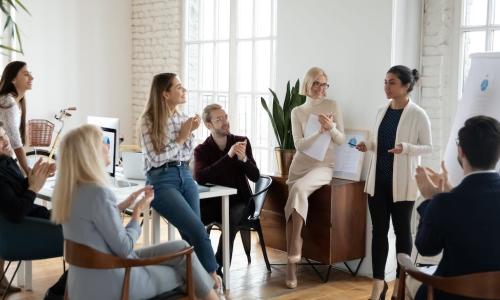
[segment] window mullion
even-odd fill
[[[237,9],[238,1],[230,1],[230,22],[229,45],[229,82],[228,101],[228,105],[227,109],[230,116],[237,116],[237,103],[236,82],[237,70],[236,66],[237,52],[236,38],[237,24]]]

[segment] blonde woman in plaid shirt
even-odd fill
[[[151,204],[156,211],[163,216],[178,229],[183,239],[194,246],[197,255],[205,269],[213,277],[217,288],[221,288],[221,282],[215,272],[218,266],[215,258],[210,239],[200,218],[200,208],[197,184],[193,179],[188,165],[193,153],[193,131],[197,129],[200,124],[200,116],[189,117],[184,114],[176,107],[180,104],[185,103],[186,90],[182,85],[175,73],[162,73],[154,76],[150,92],[150,96],[140,120],[140,140],[143,153],[148,184],[153,185],[155,197]]]

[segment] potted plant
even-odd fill
[[[295,150],[291,124],[291,113],[292,109],[304,103],[307,97],[299,94],[300,81],[297,79],[295,86],[290,89],[290,81],[288,81],[286,91],[284,102],[282,107],[274,90],[269,89],[273,96],[272,113],[268,107],[265,99],[261,97],[261,104],[266,111],[269,117],[279,146],[275,148],[275,152],[278,166],[278,171],[280,175],[288,175],[289,169]]]
[[[0,44],[0,49],[11,51],[19,53],[24,54],[23,49],[20,32],[20,29],[18,25],[14,20],[13,15],[13,11],[18,12],[21,10],[31,16],[30,12],[28,10],[24,5],[21,0],[0,0],[0,14],[4,20],[3,29],[4,38]],[[14,48],[11,44],[14,40],[17,41],[17,48]],[[4,42],[10,39],[12,39],[11,42]]]

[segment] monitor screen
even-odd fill
[[[116,129],[111,128],[101,127],[101,129],[103,133],[103,141],[107,146],[108,144],[109,150],[108,155],[110,163],[107,167],[106,165],[106,171],[110,176],[115,177],[115,170],[116,160],[115,162],[117,144],[116,141],[116,133],[117,135]]]
[[[103,117],[91,116],[87,116],[87,123],[92,124],[98,126],[96,127],[114,129],[116,134],[116,146],[115,159],[115,163],[119,161],[119,152],[117,147],[119,146],[120,129],[119,120],[118,118]]]

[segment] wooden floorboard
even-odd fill
[[[304,265],[298,267],[298,287],[292,290],[285,287],[285,277],[286,265],[272,266],[271,274],[267,270],[263,258],[257,235],[252,233],[251,264],[248,264],[239,236],[236,239],[231,270],[231,289],[226,295],[226,299],[240,299],[244,300],[257,299],[298,300],[306,299],[317,300],[335,299],[342,300],[365,300],[369,298],[371,287],[371,279],[364,277],[353,277],[349,274],[342,271],[333,270],[330,275],[330,281],[323,284],[310,266]],[[33,262],[33,291],[24,291],[10,295],[5,299],[12,300],[29,300],[42,299],[45,292],[58,278],[62,273],[62,258],[57,258]],[[286,253],[269,248],[268,253],[271,263],[286,263]],[[220,233],[212,230],[211,239],[215,250]],[[162,224],[162,241],[167,241],[166,226]],[[326,267],[319,266],[320,272],[326,273]],[[142,240],[138,241],[137,248],[142,247]],[[389,289],[387,299],[391,294],[393,289]]]

